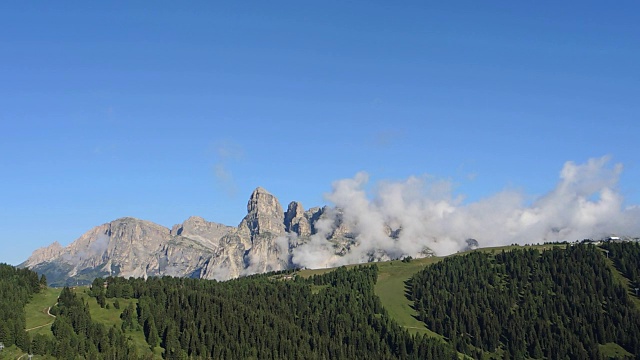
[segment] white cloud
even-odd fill
[[[442,256],[464,249],[466,238],[476,238],[482,246],[495,246],[516,243],[536,243],[548,241],[575,240],[586,238],[598,238],[612,234],[637,236],[640,231],[640,208],[636,206],[623,208],[623,199],[616,187],[622,168],[620,164],[610,165],[608,157],[589,159],[586,164],[565,163],[560,173],[559,181],[555,188],[531,203],[527,203],[525,194],[507,189],[480,201],[464,204],[461,196],[454,196],[450,182],[432,181],[427,177],[412,177],[400,182],[382,182],[370,194],[365,189],[369,179],[365,172],[357,173],[354,178],[335,181],[325,198],[343,211],[343,220],[356,234],[359,245],[344,257],[336,257],[324,238],[333,231],[334,222],[331,217],[318,224],[319,231],[309,242],[294,249],[292,261],[296,264],[313,268],[366,261],[372,252],[382,250],[391,256],[415,255],[427,247]],[[397,239],[388,236],[388,226],[393,230],[401,229]]]

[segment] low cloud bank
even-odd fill
[[[463,197],[454,195],[448,182],[432,182],[420,177],[412,177],[400,182],[381,182],[369,194],[366,189],[369,179],[365,172],[358,173],[354,178],[334,181],[331,192],[325,195],[326,200],[343,210],[342,219],[356,235],[357,246],[344,256],[336,256],[326,238],[334,229],[337,212],[331,213],[317,224],[318,233],[311,237],[310,241],[293,249],[292,262],[296,265],[313,268],[368,261],[374,253],[383,253],[392,258],[408,255],[415,256],[428,247],[438,255],[446,255],[464,249],[468,238],[476,238],[482,247],[516,243],[520,244],[605,237],[613,234],[638,236],[640,232],[640,206],[623,207],[623,198],[616,188],[622,168],[621,164],[611,165],[608,157],[589,159],[585,164],[564,163],[556,188],[532,202],[522,192],[506,190],[478,202],[464,203]],[[397,235],[390,238],[389,231]]]

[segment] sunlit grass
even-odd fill
[[[35,294],[31,300],[25,305],[26,323],[26,329],[33,329],[28,331],[32,337],[36,334],[52,335],[50,326],[53,322],[54,318],[48,315],[47,312],[48,308],[54,306],[61,291],[61,288],[52,288],[48,287],[43,289],[42,289],[40,293]]]
[[[619,345],[615,343],[608,343],[603,345],[601,344],[599,345],[599,349],[604,358],[633,358],[633,354],[630,353],[623,348]]]
[[[119,309],[116,309],[114,305],[116,298],[107,298],[108,309],[100,307],[95,298],[88,296],[88,287],[80,287],[76,289],[76,294],[82,298],[89,306],[89,309],[92,320],[103,324],[109,327],[114,326],[119,328],[123,325],[120,316],[124,310],[131,304],[136,307],[138,300],[134,299],[117,298],[119,305]],[[126,329],[125,334],[135,345],[141,354],[151,353],[149,347],[146,342],[142,328],[142,324],[136,323],[136,327],[134,330]]]

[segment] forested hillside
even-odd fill
[[[636,291],[635,288],[640,288],[640,243],[636,242],[607,242],[602,245],[602,248],[608,251],[608,257],[613,260],[616,267],[630,282],[631,289],[635,295]]]
[[[18,269],[12,266],[4,264],[0,264],[0,341],[7,347],[14,345],[14,344],[23,349],[28,349],[30,342],[30,338],[25,330],[26,322],[24,307],[25,305],[35,293],[39,292],[42,286],[46,286],[46,278],[38,278],[37,274],[27,269]]]
[[[132,343],[126,337],[121,329],[114,327],[107,327],[92,320],[88,305],[69,289],[65,287],[60,294],[57,305],[51,311],[57,316],[51,328],[55,338],[51,341],[43,337],[39,342],[35,337],[32,348],[33,354],[50,354],[59,359],[75,359],[79,356],[91,359],[136,359],[139,355]]]
[[[632,303],[626,289],[615,282],[601,250],[591,245],[578,245],[541,252],[532,248],[494,254],[476,252],[463,256],[450,257],[419,272],[409,282],[410,293],[419,317],[432,330],[445,336],[457,350],[475,357],[481,357],[483,352],[502,354],[503,358],[602,359],[600,344],[616,343],[630,353],[640,355],[640,312]],[[635,265],[637,270],[639,260],[636,256]]]
[[[400,262],[318,271],[305,271],[307,278],[292,270],[253,276],[225,282],[171,277],[141,279],[112,277],[94,280],[91,288],[62,289],[56,304],[49,298],[52,314],[57,315],[50,332],[25,332],[24,304],[37,294],[46,280],[27,270],[0,265],[0,317],[0,339],[7,347],[17,343],[23,353],[13,346],[15,357],[31,352],[38,359],[147,359],[163,357],[169,359],[461,359],[460,353],[479,359],[565,359],[640,358],[640,308],[633,301],[635,283],[624,278],[636,279],[640,262],[640,245],[633,243],[606,243],[600,248],[590,245],[561,246],[543,251],[529,247],[509,247],[503,250],[482,250],[431,261],[431,265],[422,268],[410,259]],[[416,271],[405,283],[406,294],[414,305],[401,315],[418,317],[431,331],[416,331],[413,324],[401,326],[389,314],[373,290],[380,272],[387,283],[395,277],[400,284]],[[403,308],[395,307],[395,316]]]
[[[389,318],[373,291],[378,269],[373,265],[350,270],[342,268],[327,274],[305,279],[285,274],[256,276],[221,283],[212,281],[178,278],[125,279],[109,278],[105,293],[99,280],[94,284],[93,295],[97,298],[130,295],[139,299],[136,311],[123,313],[125,329],[142,325],[149,347],[160,345],[165,349],[164,358],[268,359],[457,359],[456,351],[443,342],[423,336],[413,337]]]

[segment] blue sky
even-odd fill
[[[625,166],[618,187],[628,205],[640,203],[640,100],[640,23],[636,20],[640,6],[635,2],[402,2],[286,2],[171,2],[47,3],[5,2],[0,5],[0,164],[2,175],[0,190],[0,261],[16,264],[26,259],[35,248],[57,241],[67,245],[91,227],[128,215],[170,226],[194,215],[235,226],[242,219],[249,194],[257,186],[265,187],[284,203],[298,199],[306,207],[327,204],[322,195],[331,190],[332,182],[366,170],[374,184],[382,180],[401,180],[413,175],[448,180],[467,202],[485,198],[508,187],[537,197],[555,187],[562,165],[569,160],[579,163],[606,155]]]

